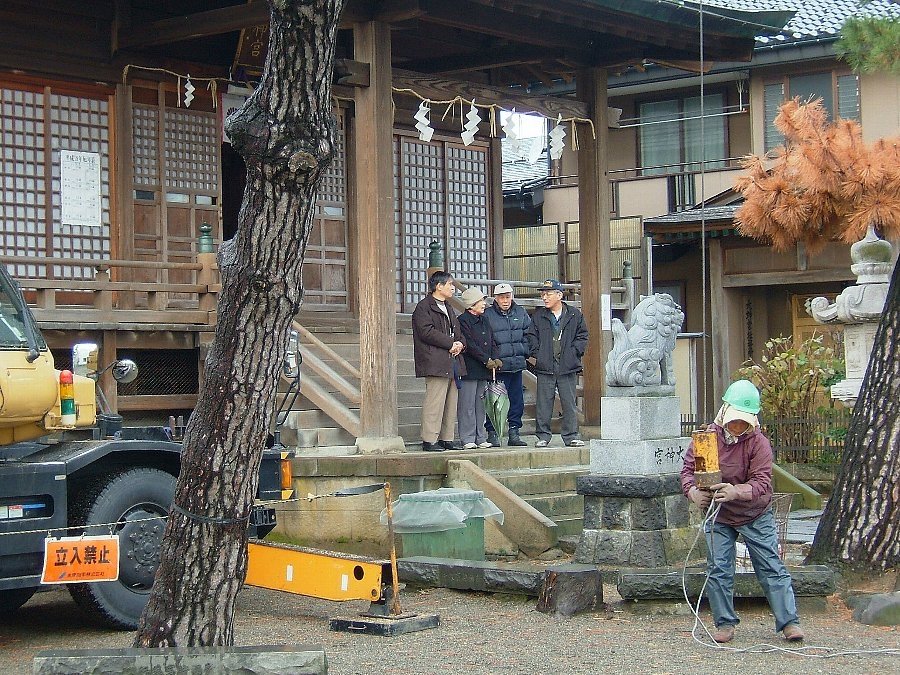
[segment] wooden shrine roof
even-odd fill
[[[671,0],[347,0],[337,47],[337,57],[353,61],[351,24],[379,19],[392,25],[392,58],[395,69],[498,86],[528,86],[572,79],[578,70],[588,67],[620,67],[646,61],[687,64],[699,60],[699,11],[696,3]],[[242,59],[260,61],[266,54],[252,48],[252,40],[264,37],[270,11],[265,0],[22,0],[5,0],[0,6],[0,68],[80,76],[89,80],[116,81],[125,64],[178,64],[181,72],[187,64],[196,76],[232,76]],[[704,60],[750,60],[755,38],[768,25],[776,33],[792,15],[787,11],[737,11],[704,5]]]

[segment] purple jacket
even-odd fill
[[[739,498],[733,501],[723,503],[716,521],[723,524],[737,526],[752,522],[767,510],[772,500],[772,452],[770,442],[758,428],[746,433],[734,445],[725,445],[723,428],[711,423],[706,429],[717,433],[720,470],[722,474],[722,482],[732,484],[738,488]],[[693,443],[690,444],[685,456],[681,477],[682,489],[685,497],[695,484],[694,478],[695,465]]]

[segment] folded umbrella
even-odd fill
[[[485,395],[485,411],[491,422],[499,438],[505,437],[507,432],[508,414],[510,407],[510,402],[508,393],[503,382],[496,380],[496,369],[492,369],[494,377],[494,379],[488,382]]]

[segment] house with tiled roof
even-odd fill
[[[805,299],[816,296],[831,297],[853,282],[848,245],[834,242],[813,255],[801,247],[778,253],[765,244],[740,236],[733,221],[740,197],[731,190],[743,155],[771,152],[784,140],[772,123],[781,103],[793,97],[821,100],[831,116],[860,121],[866,141],[897,134],[900,123],[900,77],[886,73],[856,75],[837,55],[836,44],[846,18],[856,15],[900,19],[900,3],[878,0],[862,5],[856,0],[713,0],[703,3],[704,19],[733,10],[787,10],[793,13],[779,33],[760,30],[750,62],[728,62],[703,57],[703,71],[682,69],[686,64],[658,59],[609,75],[608,106],[622,110],[617,127],[608,129],[611,227],[629,216],[641,219],[651,252],[634,256],[651,264],[642,288],[672,293],[685,309],[685,332],[707,335],[706,349],[697,349],[694,359],[706,362],[693,385],[694,413],[704,387],[709,401],[716,401],[736,368],[747,359],[758,357],[767,339],[780,335],[802,338],[822,329],[804,312]],[[571,195],[577,182],[575,157],[565,154],[544,192],[543,223],[578,219]]]

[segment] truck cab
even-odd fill
[[[110,582],[69,584],[69,591],[79,606],[100,623],[119,629],[134,629],[147,602],[159,560],[161,542],[180,467],[181,445],[168,427],[124,427],[117,424],[97,424],[96,382],[88,375],[71,374],[71,387],[62,386],[51,353],[19,289],[4,267],[0,265],[0,611],[18,609],[40,588],[44,543],[48,535],[118,534],[120,543],[119,580]],[[284,499],[286,454],[277,447],[264,451],[256,502]],[[251,518],[250,535],[262,537],[275,527],[275,511],[269,506],[257,505]],[[129,377],[133,369],[124,366],[119,372]],[[101,421],[108,422],[111,416],[100,414]],[[74,398],[74,419],[69,398]],[[62,378],[67,386],[70,373]]]

